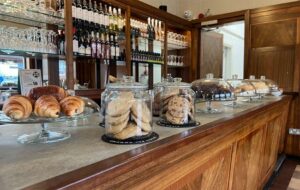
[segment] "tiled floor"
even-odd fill
[[[300,158],[291,157],[287,157],[287,158],[284,162],[278,174],[275,178],[269,190],[286,190],[292,177],[294,171],[296,167],[296,165],[300,165]]]

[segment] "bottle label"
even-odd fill
[[[73,18],[77,18],[76,11],[76,6],[72,6],[72,16]]]
[[[83,20],[82,15],[82,9],[77,7],[76,10],[76,14],[77,18]]]
[[[104,15],[104,24],[105,26],[109,26],[109,16],[108,15]]]
[[[118,47],[116,47],[116,55],[114,56],[119,57],[120,55],[120,48]]]
[[[82,44],[79,48],[79,54],[84,55],[85,53],[85,48]]]
[[[91,55],[91,49],[88,45],[85,50],[85,54],[87,55]]]
[[[104,25],[104,15],[103,14],[99,14],[99,23],[100,25]]]
[[[97,46],[95,42],[93,42],[92,45],[92,56],[95,57],[97,56]]]
[[[88,11],[89,16],[89,20],[87,21],[91,22],[94,22],[94,12],[92,11]]]
[[[111,54],[112,59],[115,55],[117,53],[115,51],[115,47],[113,46],[110,47],[111,49],[110,48]]]
[[[89,17],[88,10],[84,9],[83,10],[83,20],[88,21]]]
[[[78,52],[79,51],[78,48],[78,40],[74,39],[73,42],[73,52]]]
[[[95,46],[97,46],[97,51],[96,55],[97,53],[97,58],[100,58],[98,59],[102,58],[101,54],[102,56],[102,52],[100,51],[102,51],[101,44],[99,43]]]

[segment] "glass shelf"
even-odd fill
[[[149,64],[159,64],[163,65],[165,63],[162,61],[153,61],[155,60],[142,61],[132,60],[132,62],[144,63]]]
[[[43,10],[35,6],[37,8],[30,8],[22,7],[22,5],[18,5],[18,6],[11,4],[1,3],[0,1],[0,20],[1,20],[18,23],[33,26],[37,26],[42,27],[42,24],[50,24],[54,25],[63,26],[64,24],[64,18],[57,12],[53,10]]]
[[[168,65],[168,68],[188,68],[190,66],[186,65],[180,66],[178,65]]]
[[[63,55],[54,54],[50,53],[35,52],[29,51],[16,50],[8,49],[0,49],[0,55],[8,55],[15,56],[32,57],[55,57],[59,58],[64,59],[65,56]]]
[[[175,44],[169,43],[168,44],[168,50],[178,50],[190,48],[187,46],[183,46]]]

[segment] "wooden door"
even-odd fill
[[[207,32],[202,30],[201,35],[201,53],[200,74],[200,78],[205,78],[207,73],[213,73],[216,78],[221,78],[222,76],[223,56],[223,35],[213,31]]]

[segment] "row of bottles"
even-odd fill
[[[112,7],[111,5],[105,4],[104,5],[101,1],[98,5],[97,1],[88,0],[73,0],[72,5],[72,12],[73,22],[77,25],[82,25],[85,27],[93,28],[107,32],[119,32],[124,30],[125,22],[125,20],[123,16],[122,17],[122,12],[121,8]]]
[[[163,64],[163,56],[160,55],[162,54],[150,52],[144,51],[134,50],[131,55],[131,59],[132,61],[143,62],[156,63]]]
[[[164,39],[164,33],[162,30],[162,21],[148,17],[147,22],[147,23],[142,22],[138,20],[132,19],[130,19],[131,29],[131,34],[136,37],[141,37],[146,38],[150,40],[154,40],[163,41]]]
[[[120,46],[118,42],[118,35],[115,35],[107,33],[102,33],[93,31],[83,30],[78,30],[74,33],[73,42],[73,51],[74,55],[85,56],[91,56],[91,57],[103,60],[109,60],[124,61],[125,59],[125,50],[121,51]],[[63,55],[65,55],[65,40],[64,31],[60,31],[59,38],[59,53]]]

